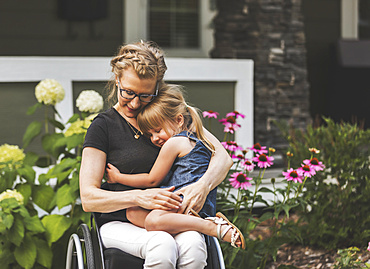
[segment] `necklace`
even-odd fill
[[[126,121],[131,129],[134,133],[135,134],[134,137],[135,139],[139,139],[141,137],[139,136],[144,134],[140,131],[139,130],[135,131],[134,128],[131,123],[129,123],[126,119]]]

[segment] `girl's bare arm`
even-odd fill
[[[83,150],[80,174],[80,193],[83,209],[87,212],[111,212],[135,206],[139,206],[148,209],[162,209],[167,210],[176,209],[180,206],[181,198],[173,193],[172,194],[173,188],[163,189],[158,188],[143,190],[117,191],[116,192],[103,190],[100,188],[105,169],[106,159],[106,154],[98,149],[88,147]]]

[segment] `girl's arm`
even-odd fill
[[[178,155],[182,152],[182,146],[184,139],[175,138],[171,138],[163,145],[157,158],[150,172],[149,173],[131,174],[125,174],[121,173],[116,167],[109,163],[106,169],[106,173],[109,183],[119,183],[124,185],[133,187],[142,188],[154,187],[158,186],[169,172],[173,163]]]
[[[206,173],[196,182],[180,189],[175,193],[184,195],[184,200],[182,204],[181,212],[185,212],[187,213],[190,209],[194,209],[195,211],[199,212],[203,205],[209,192],[221,183],[225,178],[227,174],[233,163],[231,158],[225,149],[217,138],[204,128],[204,131],[207,138],[214,145],[215,149],[215,153],[212,157]]]
[[[88,147],[83,149],[80,173],[80,193],[83,209],[87,212],[103,212],[101,213],[111,212],[135,206],[139,206],[148,209],[161,209],[165,210],[178,209],[181,201],[180,197],[172,192],[174,188],[161,189],[157,188],[144,190],[116,191],[107,191],[100,188],[105,169],[106,159],[106,155],[103,151],[89,147]]]

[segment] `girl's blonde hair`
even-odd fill
[[[199,113],[199,109],[187,105],[183,96],[181,86],[172,84],[163,84],[158,93],[158,96],[150,103],[138,114],[137,119],[139,129],[147,136],[150,129],[163,128],[167,134],[170,129],[175,130],[175,135],[183,131],[187,131],[196,134],[197,138],[204,142],[207,148],[213,152],[215,151],[213,144],[207,139],[204,133],[202,121]],[[179,115],[183,115],[184,122],[182,126],[178,129],[178,119]]]
[[[117,100],[117,90],[115,78],[122,78],[123,71],[130,67],[134,69],[140,79],[147,79],[154,78],[157,80],[157,84],[163,84],[163,78],[167,68],[164,57],[164,53],[155,42],[143,41],[137,43],[120,46],[116,55],[112,59],[110,63],[114,77],[108,84],[107,87],[108,95],[107,100],[109,104],[114,104]]]

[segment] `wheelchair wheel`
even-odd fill
[[[77,232],[79,234],[72,234],[70,238],[67,250],[66,269],[95,269],[95,262],[94,257],[93,246],[90,231],[86,224],[81,224]]]
[[[67,248],[66,261],[66,269],[83,269],[84,267],[84,260],[81,243],[80,239],[77,234],[73,234],[70,236],[69,243]]]

